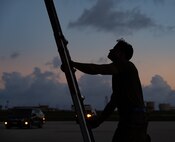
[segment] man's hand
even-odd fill
[[[86,120],[87,123],[89,127],[90,125],[90,128],[94,129],[95,128],[99,127],[100,124],[97,118],[92,119],[94,120]]]
[[[66,69],[67,69],[65,65],[63,63],[60,68],[64,73]],[[75,72],[77,71],[75,70],[77,69],[73,68],[73,61],[70,61],[70,66],[72,67],[72,71]]]

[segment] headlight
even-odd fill
[[[93,116],[91,114],[87,114],[87,118],[89,118]]]
[[[26,120],[24,124],[27,125],[29,124]]]
[[[4,122],[5,125],[9,124],[7,123],[9,122]]]

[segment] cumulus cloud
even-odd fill
[[[114,0],[107,0],[109,1],[103,0],[98,0],[94,6],[89,9],[85,9],[81,16],[75,21],[74,22],[70,22],[69,25],[70,28],[77,28],[90,27],[98,31],[111,32],[117,34],[115,33],[122,34],[132,34],[134,30],[135,31],[136,31],[147,28],[157,27],[157,26],[153,19],[152,19],[140,11],[139,8],[134,8],[130,10],[121,10],[115,5]],[[114,8],[114,4],[117,8],[115,11]],[[118,4],[121,2],[118,0]]]
[[[96,107],[97,108],[101,109],[103,108],[105,104],[105,101],[106,95],[109,99],[111,95],[111,77],[109,76],[103,76],[99,75],[95,76],[88,75],[84,75],[80,78],[79,83],[82,94],[85,96],[86,100],[85,102],[89,103]],[[159,75],[156,75],[152,77],[150,84],[146,86],[142,86],[143,90],[144,98],[145,101],[151,101],[155,102],[156,108],[157,109],[158,108],[158,104],[163,103],[168,103],[173,106],[175,106],[175,90],[172,89],[169,84],[165,81],[163,77]]]
[[[105,104],[105,98],[106,96],[110,98],[111,92],[111,77],[109,76],[93,75],[94,76],[88,75],[83,75],[79,80],[80,89],[83,96],[85,96],[85,103],[90,104],[94,107],[98,109],[103,109]]]
[[[156,104],[157,105],[160,103],[170,103],[170,104],[175,106],[175,101],[174,103],[175,97],[175,90],[173,90],[167,82],[159,75],[154,75],[156,76],[153,76],[151,81],[149,85],[143,87],[143,89],[145,100],[150,101],[154,101]]]
[[[9,102],[9,106],[24,105],[33,105],[46,104],[53,107],[58,107],[62,109],[70,109],[72,102],[70,93],[68,89],[67,83],[62,82],[60,78],[63,75],[59,72],[47,71],[43,71],[36,67],[31,74],[23,76],[20,72],[13,72],[9,73],[5,72],[2,76],[2,80],[4,84],[4,87],[0,89],[0,105],[4,106],[7,101]],[[85,104],[90,104],[97,109],[103,109],[106,103],[106,97],[110,98],[112,92],[111,87],[111,76],[92,75],[82,74],[82,76],[78,79],[78,83],[80,87],[81,94],[85,97]],[[153,101],[157,104],[162,103],[170,103],[171,105],[175,105],[175,91],[170,86],[164,79],[164,78],[159,75],[153,76],[149,85],[143,86],[143,90],[144,96],[145,101]],[[101,62],[102,58],[98,61]]]
[[[0,90],[0,102],[2,106],[6,101],[9,101],[9,106],[20,105],[34,105],[45,104],[49,105],[53,107],[58,106],[61,108],[70,108],[71,102],[71,100],[68,89],[66,84],[61,83],[57,80],[57,76],[52,72],[47,71],[43,72],[38,68],[35,68],[33,72],[30,74],[26,76],[22,76],[21,74],[17,72],[7,73],[3,73],[2,79],[3,79],[4,84],[4,88]]]

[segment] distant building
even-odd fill
[[[169,106],[171,107],[171,111],[175,111],[175,106]]]
[[[146,108],[147,112],[151,112],[155,111],[155,102],[149,101],[150,102],[146,102]]]
[[[39,105],[38,108],[39,108],[43,111],[48,111],[49,110],[49,106],[47,105]]]
[[[159,104],[159,110],[162,111],[170,111],[171,109],[171,105],[167,103],[163,103]]]

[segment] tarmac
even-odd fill
[[[18,128],[6,129],[1,121],[0,126],[0,141],[3,142],[83,142],[83,140],[79,125],[72,121],[49,121],[48,123],[47,121],[43,128],[36,128],[34,127],[30,129],[20,129]],[[175,142],[175,123],[174,121],[166,122],[151,122],[149,123],[148,132],[151,136],[152,142]],[[94,136],[95,138],[95,142],[111,142],[112,138],[114,132],[117,127],[117,122],[105,122],[98,128],[93,130]]]

